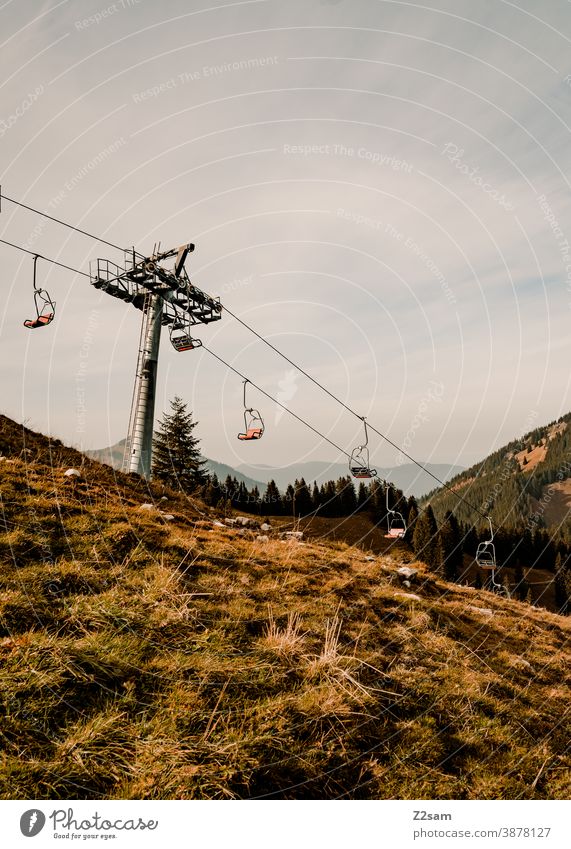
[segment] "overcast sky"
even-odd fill
[[[567,1],[431,0],[425,5],[394,0],[246,0],[238,3],[182,0],[5,2],[0,7],[1,58],[0,135],[3,192],[114,242],[150,253],[158,240],[164,249],[192,240],[197,248],[186,264],[194,282],[226,304],[374,424],[422,461],[470,464],[524,431],[570,411],[571,219],[570,215],[571,5]],[[126,435],[141,313],[91,287],[87,278],[38,262],[38,274],[57,302],[57,320],[46,330],[28,331],[21,324],[32,312],[32,258],[1,244],[3,301],[0,313],[2,412],[83,448],[103,447]],[[260,443],[242,444],[235,437],[242,424],[241,381],[205,352],[176,353],[163,335],[156,414],[178,393],[195,413],[205,455],[225,462],[281,465],[303,459],[338,460],[334,449],[253,390],[248,400],[263,412],[268,430]],[[206,344],[344,448],[360,440],[359,423],[226,315],[220,322],[196,330]],[[121,253],[2,201],[1,237],[86,272],[96,256],[121,262]],[[375,463],[391,466],[397,452],[376,437],[370,441]]]

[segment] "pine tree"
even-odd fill
[[[562,558],[560,553],[558,553],[555,562],[555,576],[554,580],[555,600],[556,611],[566,616],[568,612],[569,600],[565,571]]]
[[[328,481],[321,487],[320,494],[322,507],[320,513],[325,516],[332,517],[336,515],[335,511],[336,509],[336,494],[335,483],[332,481]]]
[[[264,497],[264,501],[266,505],[267,512],[272,515],[278,515],[283,512],[281,495],[275,481],[273,479],[268,482]]]
[[[295,508],[295,491],[292,484],[288,484],[286,491],[283,498],[283,507],[285,515],[293,515]]]
[[[413,538],[413,545],[415,554],[433,570],[438,571],[439,564],[438,555],[438,541],[437,526],[433,511],[429,504],[416,520]]]
[[[312,506],[312,501],[309,489],[303,477],[299,480],[296,479],[294,486],[295,494],[295,513],[299,516],[304,516],[311,512]]]
[[[154,432],[152,473],[155,480],[159,480],[176,489],[186,492],[191,492],[207,481],[207,475],[203,469],[204,464],[198,448],[199,440],[192,434],[197,423],[192,421],[192,413],[187,413],[187,406],[180,397],[176,396],[170,403],[171,413],[164,413],[159,423],[159,428]]]
[[[408,509],[407,530],[405,536],[405,540],[410,543],[412,543],[416,523],[419,513],[415,499],[411,496],[408,502]]]
[[[369,491],[364,481],[360,481],[358,490],[357,503],[357,510],[361,510],[365,508],[369,495]]]
[[[350,477],[340,477],[336,483],[336,507],[338,515],[345,516],[351,515],[356,511],[357,500],[354,485]]]
[[[459,526],[455,516],[451,511],[447,511],[445,515],[444,520],[439,530],[439,559],[443,574],[449,581],[455,581],[463,569],[462,543]]]
[[[314,481],[312,493],[312,506],[313,510],[317,510],[321,505],[321,495],[319,487],[316,481]]]

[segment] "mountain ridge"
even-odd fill
[[[212,474],[216,474],[222,485],[228,475],[244,483],[250,490],[257,486],[262,494],[270,480],[274,480],[279,489],[284,493],[289,483],[293,484],[296,479],[304,478],[311,485],[315,480],[319,484],[345,477],[349,474],[347,465],[322,461],[312,461],[276,468],[270,466],[242,463],[235,467],[204,457],[207,470]],[[390,468],[377,468],[378,478],[390,481],[406,495],[413,495],[418,498],[434,483],[434,479],[424,471],[413,464],[404,464]],[[111,446],[105,448],[86,451],[86,455],[117,469],[121,468],[124,448],[126,440],[123,439]],[[463,467],[455,465],[426,463],[422,464],[430,472],[442,480],[447,481],[450,477],[458,474]]]

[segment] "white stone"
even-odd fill
[[[68,468],[64,473],[64,476],[69,477],[73,477],[77,478],[81,477],[81,476],[80,472],[76,469],[72,468]]]
[[[303,540],[304,536],[303,531],[286,531],[283,535],[285,539]]]
[[[409,593],[397,592],[396,591],[395,596],[400,598],[418,601],[419,601],[423,600],[419,596],[413,593]]]
[[[154,505],[151,503],[144,503],[140,505],[138,509],[140,510],[147,511],[152,511],[156,509]]]
[[[527,669],[531,672],[535,672],[534,668],[531,663],[523,658],[518,657],[514,661],[514,665],[520,667]]]
[[[469,605],[468,608],[474,612],[476,612],[486,616],[490,616],[490,617],[494,615],[494,611],[492,609],[486,608],[474,607],[476,606]]]
[[[260,527],[260,530],[265,531],[269,531],[273,528],[272,527],[271,525],[267,523],[263,523]]]
[[[175,520],[175,515],[162,512],[161,513],[162,518],[166,521],[170,522]]]
[[[412,581],[418,576],[418,571],[411,567],[403,566],[397,569],[397,573],[400,579],[404,581]]]

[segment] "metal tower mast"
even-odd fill
[[[123,466],[124,471],[135,472],[147,478],[151,477],[153,426],[161,326],[168,326],[174,346],[173,331],[179,334],[175,348],[180,351],[180,333],[190,335],[190,326],[200,323],[206,324],[221,318],[222,307],[218,298],[211,298],[191,283],[184,266],[187,255],[194,249],[194,245],[189,244],[162,253],[156,248],[151,257],[144,257],[133,250],[125,252],[125,266],[121,267],[105,259],[97,259],[91,264],[90,273],[92,285],[130,304],[143,311],[136,375]],[[161,263],[169,257],[176,257],[173,271],[166,269]]]
[[[132,406],[122,470],[137,473],[149,479],[151,473],[152,455],[151,451],[153,430],[156,384],[161,327],[162,300],[156,295],[147,294],[145,301],[141,326],[141,334]]]

